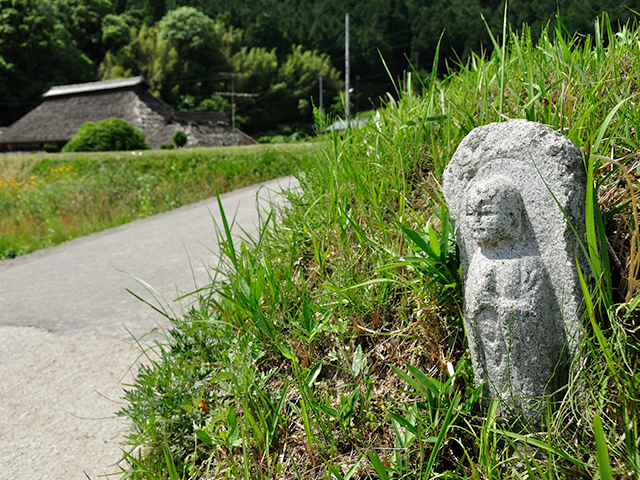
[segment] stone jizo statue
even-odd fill
[[[579,319],[581,294],[574,260],[582,256],[576,239],[568,224],[570,220],[579,232],[584,231],[584,197],[585,175],[580,153],[570,141],[547,127],[521,119],[474,129],[461,144],[444,173],[444,193],[452,218],[461,255],[464,293],[464,322],[477,385],[484,382],[485,403],[493,398],[499,400],[499,414],[525,422],[540,423],[548,402],[562,395],[561,388],[566,384],[570,363],[577,355],[580,337]]]

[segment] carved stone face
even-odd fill
[[[505,244],[520,241],[521,235],[522,201],[518,192],[511,188],[510,183],[506,177],[498,176],[473,185],[468,193],[466,203],[466,211],[467,221],[474,239],[481,248],[492,248],[501,246]]]

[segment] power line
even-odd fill
[[[242,93],[234,92],[236,93],[228,92],[212,92],[211,95],[224,96],[246,97],[256,97],[260,95],[260,93]],[[205,98],[207,97],[203,97],[201,98]]]

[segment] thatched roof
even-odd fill
[[[183,130],[189,137],[188,146],[218,146],[234,144],[233,131],[226,116],[222,113],[198,112],[192,113],[178,112],[148,92],[148,85],[142,77],[131,78],[53,87],[43,95],[45,99],[43,103],[10,126],[0,137],[0,150],[40,149],[44,143],[56,144],[61,147],[73,136],[81,125],[89,121],[95,122],[113,118],[122,118],[144,133],[151,148],[158,148],[161,143],[170,143],[174,131]],[[237,144],[258,143],[244,134],[237,132]]]
[[[113,118],[122,118],[144,133],[154,130],[163,123],[168,112],[168,107],[146,91],[122,90],[115,91],[51,97],[9,127],[2,136],[2,143],[9,144],[50,143],[66,143],[76,132],[81,125],[89,121],[95,122]]]

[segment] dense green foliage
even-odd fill
[[[0,259],[11,257],[56,244],[81,236],[185,205],[227,191],[288,174],[293,168],[291,155],[307,156],[314,147],[300,144],[283,146],[262,146],[227,148],[210,148],[112,153],[71,153],[5,156],[0,157]]]
[[[337,67],[342,69],[344,15],[350,12],[352,28],[352,51],[354,71],[373,83],[389,83],[381,74],[378,50],[383,54],[395,75],[399,75],[407,65],[406,56],[429,69],[439,37],[444,33],[442,50],[445,58],[466,57],[472,49],[479,52],[481,41],[487,49],[492,46],[481,16],[495,29],[501,27],[505,2],[497,0],[434,1],[414,0],[354,0],[346,2],[331,0],[216,0],[204,2],[197,0],[166,0],[162,6],[164,13],[184,4],[198,8],[211,17],[243,31],[243,42],[249,47],[276,48],[281,56],[294,44],[302,45],[307,49],[331,52]],[[593,33],[593,20],[605,10],[610,14],[614,23],[619,19],[625,20],[630,14],[626,7],[638,10],[638,3],[612,0],[543,0],[534,2],[529,0],[511,0],[509,4],[508,22],[515,28],[527,22],[536,38],[548,22],[554,23],[558,11],[569,32]],[[146,0],[129,0],[124,11],[143,10]],[[382,91],[375,88],[376,98]],[[377,80],[366,78],[377,74]]]
[[[142,74],[149,82],[153,91],[170,103],[186,109],[222,111],[231,115],[230,90],[242,93],[243,97],[234,99],[238,105],[237,123],[251,131],[262,128],[269,130],[281,124],[293,121],[305,123],[311,120],[311,97],[317,97],[318,76],[324,76],[324,96],[333,103],[334,112],[340,109],[338,94],[342,86],[338,71],[332,67],[329,56],[303,50],[300,46],[288,47],[284,55],[278,56],[275,49],[269,51],[261,47],[249,48],[240,44],[241,32],[230,29],[190,7],[182,7],[169,13],[155,26],[132,27],[130,43],[117,50],[108,51],[100,67],[102,78],[115,78]]]
[[[324,107],[336,115],[345,113],[340,97],[344,66],[344,14],[351,14],[352,111],[366,110],[379,105],[380,97],[393,88],[391,79],[403,78],[403,72],[415,68],[424,77],[434,68],[432,61],[439,44],[440,60],[436,70],[443,73],[460,59],[463,63],[471,51],[490,51],[494,48],[484,23],[499,31],[503,22],[504,2],[495,0],[364,0],[340,2],[333,0],[214,0],[205,2],[194,0],[0,0],[0,125],[8,125],[39,103],[41,95],[49,86],[141,74],[152,84],[152,91],[177,108],[231,112],[231,99],[228,95],[235,80],[235,91],[255,95],[236,98],[239,124],[252,134],[279,130],[279,125],[311,124],[311,103],[319,105],[318,76],[324,76]],[[566,32],[593,33],[593,20],[604,10],[609,13],[614,29],[640,8],[636,0],[624,3],[620,0],[513,0],[509,2],[508,21],[517,30],[524,21],[530,25],[535,39],[547,23],[555,27],[558,13]],[[384,58],[392,78],[387,75],[379,56]],[[244,75],[233,80],[227,73]]]
[[[185,132],[181,131],[176,131],[173,136],[172,139],[174,144],[179,148],[183,147],[186,145],[188,138]]]
[[[87,122],[82,125],[69,141],[62,149],[62,152],[107,151],[140,150],[150,149],[145,140],[144,134],[122,119],[109,119],[97,122]]]
[[[640,405],[640,273],[638,204],[640,186],[638,89],[640,85],[640,29],[634,26],[615,34],[606,18],[588,39],[544,31],[536,43],[527,29],[498,44],[490,57],[476,55],[463,67],[441,79],[433,75],[415,93],[412,76],[388,98],[371,123],[344,136],[327,136],[321,156],[300,164],[300,189],[288,194],[289,204],[264,218],[259,237],[238,244],[225,220],[219,227],[221,246],[217,281],[193,295],[193,308],[182,318],[176,318],[165,342],[157,342],[126,397],[128,404],[120,413],[132,420],[131,445],[144,445],[141,456],[127,457],[125,478],[434,479],[640,479],[638,416]],[[585,300],[583,361],[573,367],[560,404],[551,406],[545,428],[510,424],[496,416],[495,402],[487,411],[479,408],[462,325],[458,254],[440,186],[442,172],[462,138],[475,127],[508,118],[525,118],[542,122],[567,136],[583,150],[588,177],[586,207],[599,214],[587,216],[585,249],[589,252],[592,284],[584,283]]]
[[[39,97],[50,85],[86,81],[92,79],[93,75],[91,61],[77,46],[68,30],[64,26],[55,6],[48,0],[0,0],[0,124],[5,125],[15,120],[33,106],[30,102],[38,101]]]
[[[102,32],[103,18],[112,12],[112,5],[110,0],[55,0],[53,4],[57,10],[63,25],[69,32],[78,49],[84,53],[93,63],[96,67],[103,57],[106,51],[102,36]]]

